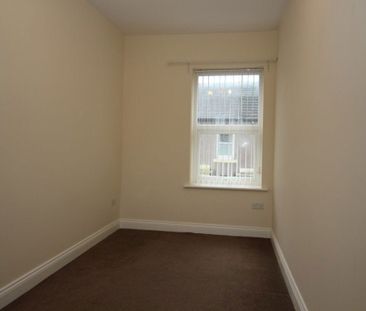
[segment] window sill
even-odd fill
[[[230,187],[222,186],[202,185],[190,184],[186,184],[185,183],[184,188],[189,189],[197,189],[216,190],[227,190],[246,191],[263,192],[267,192],[271,190],[269,188],[261,187],[242,187],[228,186]]]

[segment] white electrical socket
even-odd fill
[[[252,209],[258,209],[259,210],[264,209],[264,204],[262,203],[252,203]]]

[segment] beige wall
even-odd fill
[[[126,36],[125,41],[124,88],[122,132],[123,136],[122,165],[122,194],[121,217],[129,218],[241,225],[263,226],[270,227],[272,218],[272,192],[261,193],[240,191],[184,189],[183,185],[189,181],[191,96],[192,76],[184,66],[167,66],[168,61],[186,60],[212,62],[245,60],[250,61],[277,57],[277,32],[257,32],[257,33],[231,34],[149,36]],[[273,120],[275,81],[275,68],[273,64],[270,72],[265,71],[264,185],[272,187],[273,131]],[[252,202],[263,202],[266,210],[251,210]]]
[[[366,200],[366,173],[365,162],[366,156],[365,123],[366,109],[366,2],[357,0],[309,0],[305,1],[293,0],[286,13],[280,31],[276,125],[275,188],[274,229],[288,262],[310,311],[351,311],[366,310],[365,294],[366,290],[366,228],[365,224],[366,214],[365,204]]]
[[[0,286],[4,285],[75,243],[118,217],[118,207],[111,204],[112,198],[119,200],[120,182],[120,113],[122,74],[122,38],[120,32],[83,0],[1,0],[0,6],[0,203]]]

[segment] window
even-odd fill
[[[200,70],[195,72],[194,103],[192,126],[192,150],[191,183],[203,186],[246,187],[261,187],[262,143],[262,93],[263,85],[262,70],[256,69],[245,69],[243,70]]]
[[[234,134],[218,134],[217,137],[217,157],[220,158],[225,159],[233,158],[234,156]]]

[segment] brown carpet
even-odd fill
[[[270,240],[264,239],[217,236],[182,233],[174,233],[127,230],[119,230],[71,263],[60,270],[4,309],[8,311],[23,310],[31,311],[60,310],[64,311],[83,310],[87,311],[100,310],[138,311],[142,310],[163,311],[217,311],[221,310],[262,311],[281,311],[294,310],[274,255]]]

